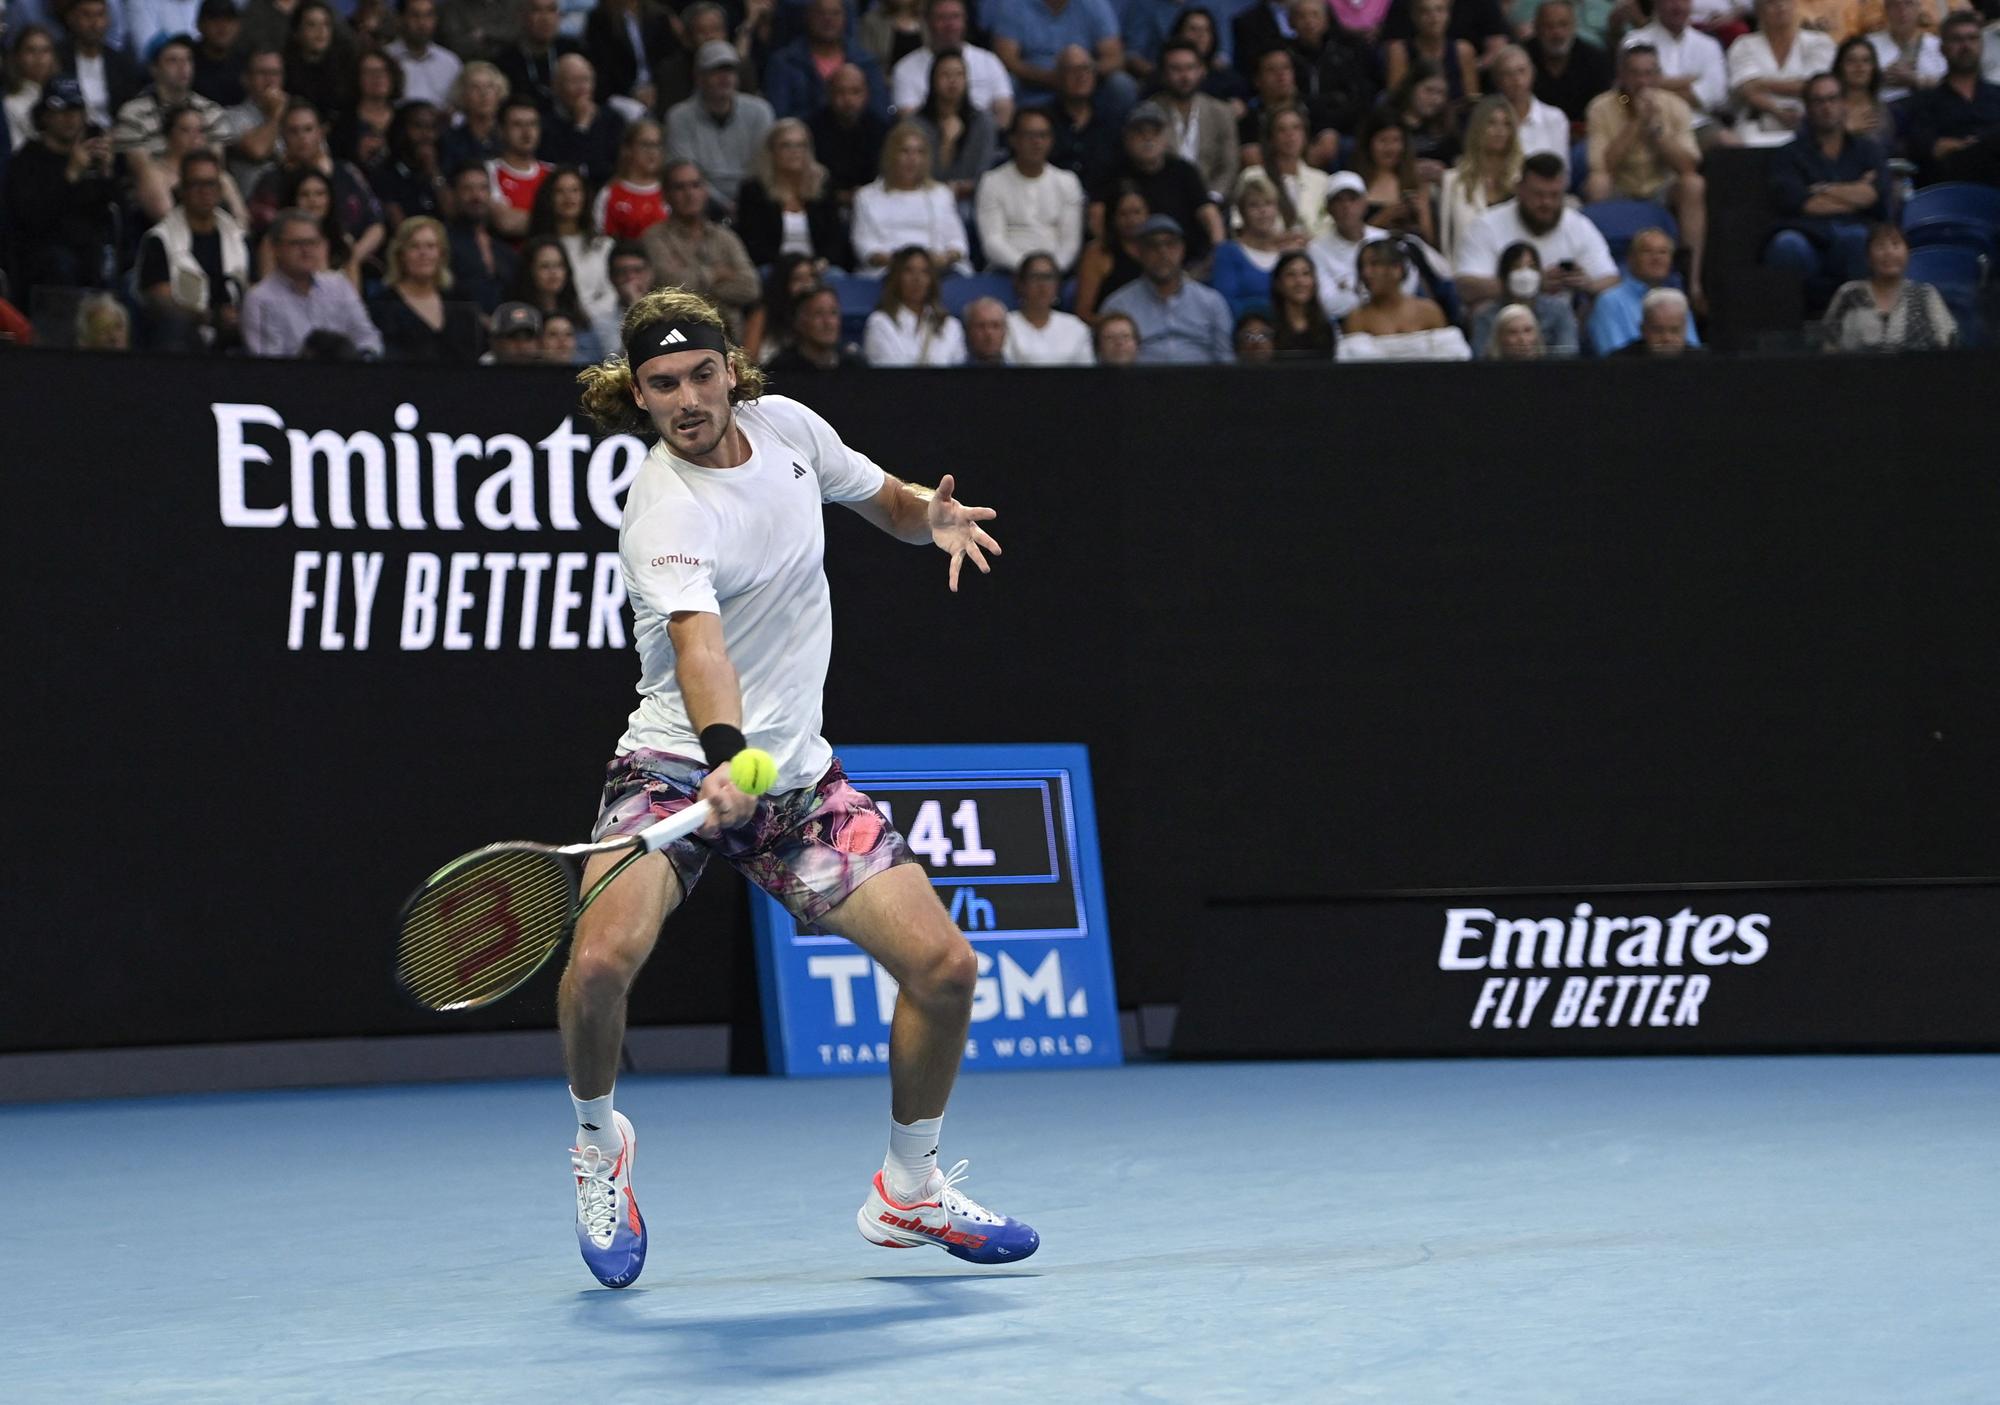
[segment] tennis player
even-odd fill
[[[560,990],[559,1013],[575,1114],[576,1231],[584,1260],[603,1285],[622,1288],[641,1274],[648,1237],[631,1188],[637,1137],[613,1103],[629,991],[668,916],[694,886],[710,854],[720,855],[804,921],[852,940],[890,972],[900,987],[890,1038],[891,1120],[887,1154],[856,1217],[863,1238],[886,1248],[934,1245],[973,1263],[1018,1262],[1040,1245],[1032,1227],[984,1209],[957,1188],[966,1163],[939,1171],[940,1126],[967,1036],[977,960],[906,845],[873,802],[850,784],[819,730],[832,633],[821,504],[838,501],[905,543],[932,543],[947,553],[953,591],[967,557],[984,573],[1000,548],[981,526],[995,511],[957,503],[949,475],[932,492],[903,483],[845,444],[821,416],[793,399],[763,394],[759,369],[726,339],[719,311],[701,296],[673,288],[644,296],[622,319],[623,352],[581,372],[584,408],[606,429],[659,436],[629,489],[621,531],[623,574],[635,616],[641,699],[610,763],[594,838],[632,833],[702,798],[716,811],[709,827],[633,864],[581,918]],[[771,753],[778,775],[768,794],[755,800],[731,783],[728,762],[749,743]],[[600,855],[584,873],[586,886],[614,860]]]

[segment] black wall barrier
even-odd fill
[[[1461,893],[1244,906],[1230,912],[1232,941],[1206,948],[1191,968],[1172,1037],[1175,1053],[1203,1056],[1618,1053],[1989,1048],[2000,1039],[2000,884],[1876,886]]]
[[[1990,468],[1992,357],[1116,373],[904,373],[786,384],[892,470],[925,482],[955,471],[969,500],[997,505],[1004,560],[952,597],[937,553],[896,546],[841,510],[828,513],[837,632],[825,727],[836,743],[1085,740],[1094,749],[1115,956],[1126,1001],[1180,1000],[1195,956],[1232,935],[1214,900],[1313,898],[1363,890],[1965,876],[1996,872],[2000,489]],[[0,987],[0,1049],[436,1029],[389,992],[388,921],[409,886],[443,858],[491,838],[581,835],[636,678],[614,566],[617,497],[640,446],[585,434],[566,374],[119,359],[48,353],[0,362],[0,462],[7,490],[10,963]],[[673,925],[635,1000],[639,1022],[718,1021],[734,1015],[747,944],[736,881],[718,872]],[[548,981],[461,1027],[548,1024]]]

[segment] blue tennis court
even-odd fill
[[[618,1091],[641,1136],[637,1189],[653,1235],[646,1276],[625,1292],[598,1289],[575,1254],[565,1148],[570,1112],[560,1081],[100,1102],[0,1110],[2,1396],[9,1400],[230,1401],[661,1399],[808,1402],[921,1398],[972,1401],[1991,1401],[2000,1397],[1993,1324],[2000,1305],[2000,1062],[1988,1056],[1170,1065],[965,1078],[946,1126],[945,1159],[972,1158],[971,1193],[1039,1226],[1045,1247],[1017,1270],[980,1270],[927,1250],[888,1254],[859,1240],[852,1216],[882,1150],[884,1090],[874,1083],[708,1078],[627,1079]]]

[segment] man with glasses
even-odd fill
[[[1062,269],[1073,267],[1081,250],[1085,199],[1079,176],[1049,163],[1055,130],[1046,109],[1026,108],[1016,113],[1008,135],[1014,160],[982,175],[975,196],[978,233],[990,267],[996,271],[1013,272],[1029,252],[1051,252]]]
[[[241,227],[221,204],[222,172],[220,160],[208,151],[194,151],[181,159],[179,203],[141,239],[135,280],[154,322],[153,344],[187,350],[206,345],[219,351],[232,347],[239,336],[239,299],[250,278],[248,242]]]
[[[1774,154],[1770,190],[1781,221],[1764,254],[1767,265],[1795,269],[1806,281],[1811,302],[1822,305],[1842,282],[1866,276],[1866,241],[1869,227],[1884,216],[1885,153],[1876,143],[1847,131],[1847,105],[1839,78],[1825,72],[1807,82],[1804,95],[1807,122],[1799,137]]]
[[[309,337],[321,332],[345,339],[361,356],[380,357],[384,343],[352,283],[345,276],[325,270],[326,241],[313,217],[293,207],[277,214],[269,235],[275,263],[270,275],[252,287],[244,299],[241,322],[246,349],[255,357],[296,358]]]
[[[652,262],[656,287],[681,287],[706,297],[722,312],[732,337],[738,336],[746,310],[762,296],[757,271],[739,237],[733,231],[706,218],[708,189],[700,168],[688,160],[670,162],[664,180],[670,217],[648,229],[640,241]]]

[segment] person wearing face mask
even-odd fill
[[[1489,346],[1498,320],[1512,308],[1525,308],[1533,317],[1544,354],[1550,357],[1569,357],[1578,354],[1578,324],[1568,297],[1543,292],[1543,272],[1540,257],[1534,246],[1524,241],[1509,246],[1500,257],[1502,295],[1474,320],[1471,344],[1483,348]]]

